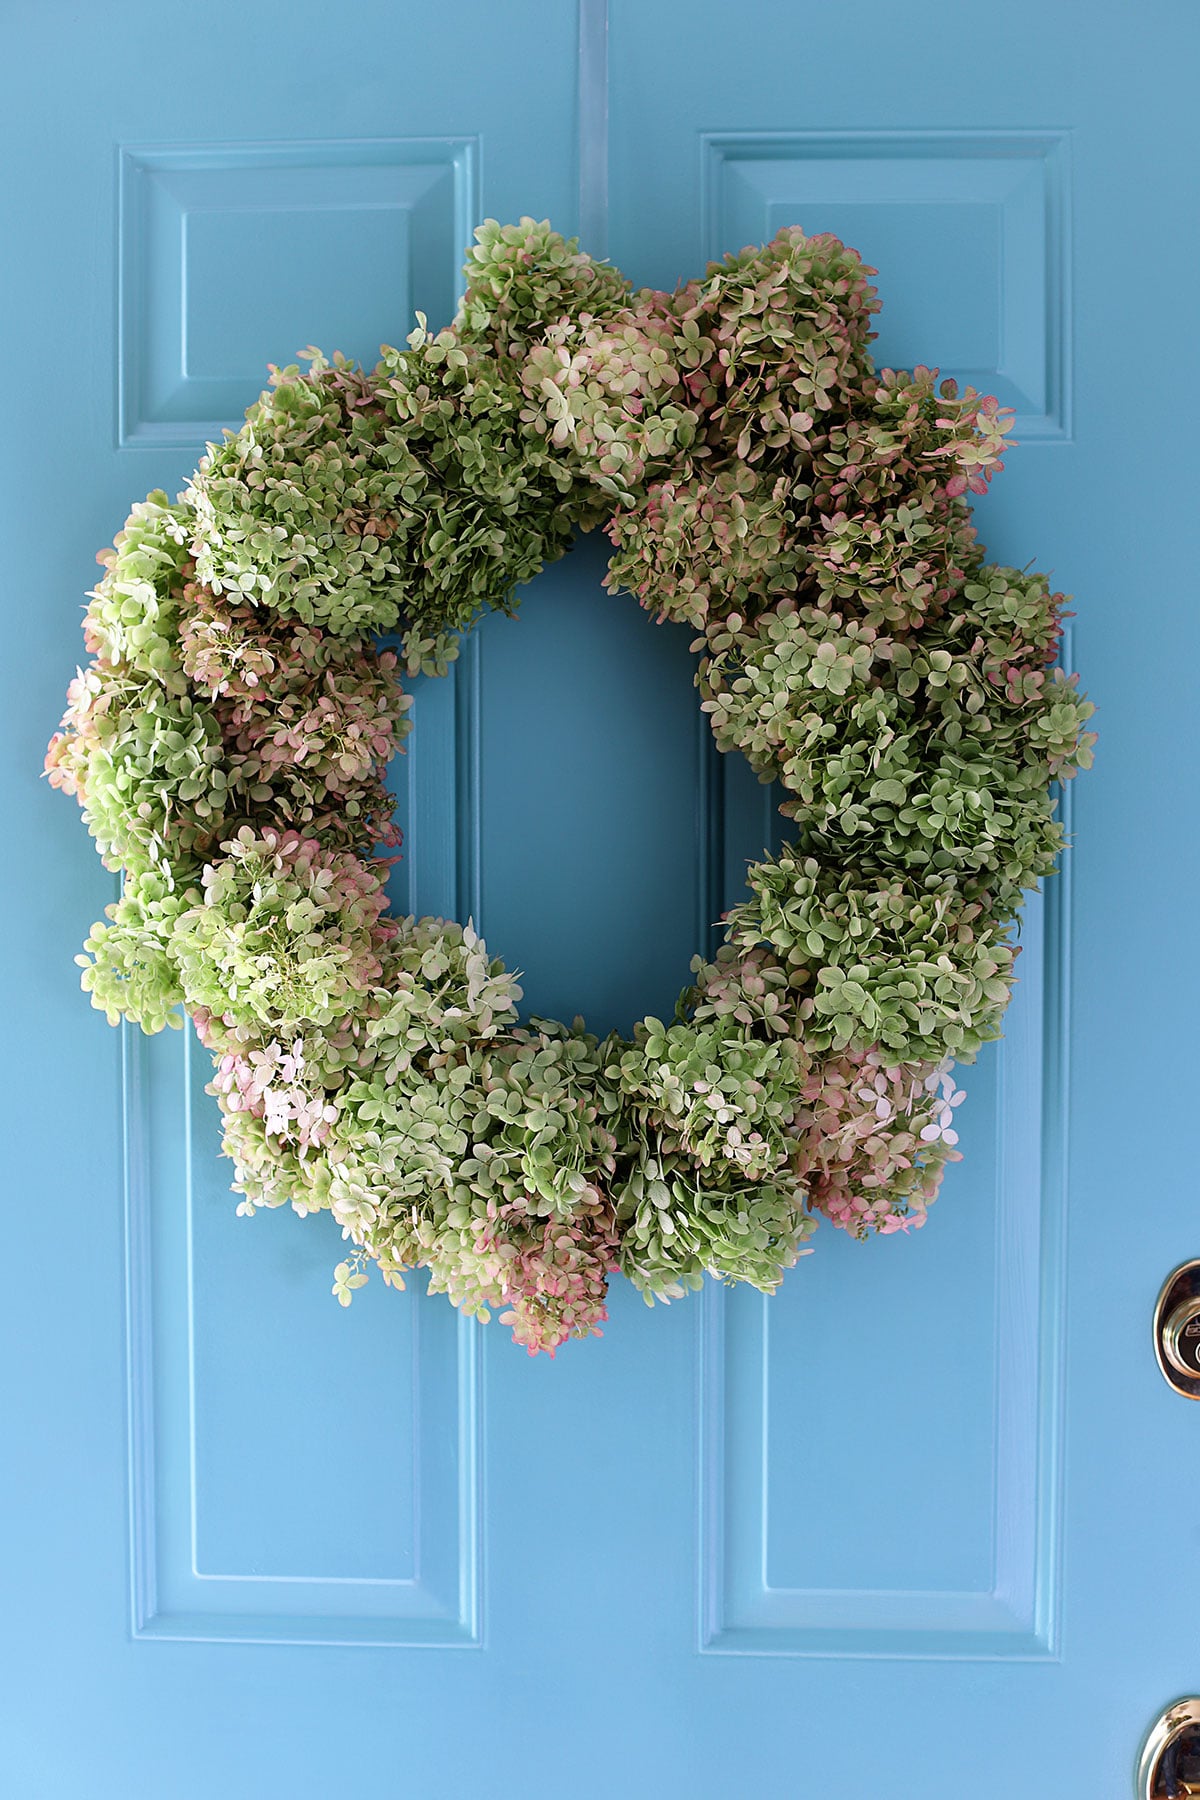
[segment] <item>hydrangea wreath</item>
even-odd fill
[[[773,1290],[823,1216],[860,1236],[920,1225],[956,1143],[952,1067],[997,1034],[1013,981],[1012,921],[1063,843],[1052,788],[1090,760],[1089,705],[1056,662],[1063,599],[1042,575],[985,563],[968,506],[1000,464],[1009,415],[930,369],[876,371],[870,353],[874,271],[834,237],[788,229],[669,293],[642,290],[527,218],[478,230],[460,310],[449,330],[418,328],[368,374],[339,355],[285,368],[173,504],[159,491],[133,509],[92,595],[84,629],[92,661],[76,678],[46,762],[52,782],[77,795],[103,857],[125,884],[79,958],[95,1006],[155,1033],[187,1011],[208,1050],[242,1210],[330,1211],[353,1246],[333,1290],[346,1303],[373,1261],[393,1287],[419,1265],[456,1306],[485,1318],[495,1306],[531,1352],[597,1332],[611,1272],[621,1269],[650,1301],[699,1287],[706,1272]],[[696,631],[697,681],[717,744],[783,787],[794,840],[749,868],[749,897],[731,910],[715,962],[698,959],[670,1024],[647,1016],[627,1039],[517,1015],[520,988],[467,923],[386,916],[387,851],[400,843],[384,772],[409,727],[400,671],[442,674],[476,620],[598,524],[613,542],[608,585]]]

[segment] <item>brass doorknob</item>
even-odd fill
[[[1200,1297],[1190,1297],[1179,1301],[1172,1309],[1163,1324],[1163,1350],[1179,1374],[1195,1378],[1200,1375]]]
[[[1156,1720],[1145,1742],[1139,1762],[1136,1792],[1138,1800],[1187,1800],[1188,1796],[1200,1795],[1200,1698],[1190,1697],[1175,1702]]]
[[[1168,1383],[1177,1393],[1192,1399],[1200,1399],[1200,1260],[1194,1260],[1179,1267],[1169,1276],[1161,1289],[1155,1311],[1153,1330],[1155,1352],[1161,1372]]]

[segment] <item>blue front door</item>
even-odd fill
[[[1195,1613],[1197,1420],[1156,1370],[1149,1325],[1161,1278],[1200,1246],[1193,1188],[1195,785],[1187,762],[1194,634],[1189,522],[1197,480],[1183,320],[1197,283],[1195,233],[1177,198],[1196,173],[1196,17],[1178,0],[1132,8],[1018,0],[989,12],[783,0],[533,0],[262,5],[70,7],[9,8],[5,64],[5,756],[5,1418],[0,1793],[15,1800],[454,1800],[559,1795],[575,1800],[1122,1800],[1153,1716],[1200,1681]],[[641,282],[665,287],[788,223],[839,234],[880,270],[879,363],[937,363],[1016,410],[1019,445],[977,515],[992,557],[1046,569],[1078,600],[1068,656],[1100,705],[1101,756],[1075,798],[1066,871],[1030,909],[1008,1035],[968,1073],[961,1163],[921,1233],[859,1244],[826,1226],[777,1299],[720,1289],[653,1311],[617,1281],[605,1337],[535,1361],[421,1293],[369,1286],[346,1312],[328,1294],[341,1239],[328,1217],[236,1216],[203,1057],[187,1035],[123,1040],[79,996],[71,957],[113,891],[70,807],[37,780],[100,547],[149,488],[174,490],[280,363],[311,342],[363,358],[453,311],[460,254],[480,217],[547,216]],[[450,677],[417,686],[412,750],[396,771],[407,835],[394,906],[473,919],[523,982],[528,1010],[608,1028],[671,1006],[696,949],[777,827],[769,791],[711,752],[692,686],[688,638],[602,590],[604,542],[589,538],[526,590],[519,619],[489,618]]]

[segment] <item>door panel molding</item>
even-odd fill
[[[1070,137],[1066,131],[813,131],[701,134],[703,225],[706,257],[715,258],[748,243],[764,242],[785,224],[797,222],[813,233],[832,229],[849,244],[868,246],[867,261],[879,258],[883,271],[878,363],[907,367],[936,358],[946,371],[1016,410],[1015,437],[1021,441],[1070,439],[1072,428],[1070,312]]]
[[[1005,1038],[966,1079],[968,1120],[982,1080],[994,1083],[995,1138],[990,1201],[995,1230],[993,1266],[981,1288],[981,1343],[997,1342],[993,1360],[980,1356],[974,1403],[988,1411],[994,1509],[952,1520],[969,1553],[987,1563],[987,1578],[977,1585],[840,1585],[823,1577],[824,1537],[837,1515],[838,1467],[789,1469],[785,1482],[773,1467],[773,1457],[793,1456],[794,1442],[779,1438],[790,1381],[803,1380],[792,1352],[782,1362],[772,1343],[784,1327],[784,1308],[804,1309],[807,1283],[821,1283],[822,1269],[800,1265],[778,1297],[710,1285],[704,1294],[700,1326],[700,1637],[704,1652],[817,1656],[1057,1659],[1059,1646],[1062,1322],[1063,1318],[1070,889],[1070,854],[1043,900],[1029,902],[1021,934],[1020,985],[1007,1015]],[[952,1168],[924,1236],[937,1232],[940,1213],[964,1203]],[[960,1337],[944,1343],[947,1360],[969,1362],[979,1347]],[[879,1513],[901,1534],[906,1520],[894,1519],[883,1467],[878,1496]],[[803,1584],[772,1580],[773,1562],[812,1571]],[[963,1173],[986,1159],[986,1145],[974,1144]],[[931,1437],[949,1429],[945,1418],[929,1418]],[[817,1237],[817,1258],[830,1249],[825,1225]],[[903,1252],[903,1245],[875,1245],[882,1257]],[[887,1354],[879,1361],[879,1384],[890,1379]],[[852,1436],[853,1415],[842,1410],[840,1428]],[[824,1341],[813,1350],[836,1357],[839,1348]],[[892,1280],[917,1279],[897,1266]],[[853,1335],[861,1322],[852,1315],[844,1326]]]
[[[221,438],[265,383],[269,356],[286,361],[326,329],[333,337],[322,349],[340,349],[373,365],[381,342],[420,309],[436,329],[449,322],[457,304],[462,256],[478,218],[479,144],[473,137],[304,141],[228,145],[122,146],[119,151],[118,446],[187,449]]]

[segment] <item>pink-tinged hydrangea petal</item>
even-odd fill
[[[809,1184],[810,1204],[834,1223],[861,1236],[872,1230],[896,1231],[903,1219],[920,1217],[936,1195],[944,1163],[956,1155],[937,1116],[948,1071],[927,1065],[889,1065],[877,1049],[849,1054],[816,1066],[804,1090],[805,1108],[800,1117],[797,1171]],[[879,1116],[879,1082],[887,1087],[888,1118]],[[872,1077],[865,1087],[854,1078],[864,1072]]]

